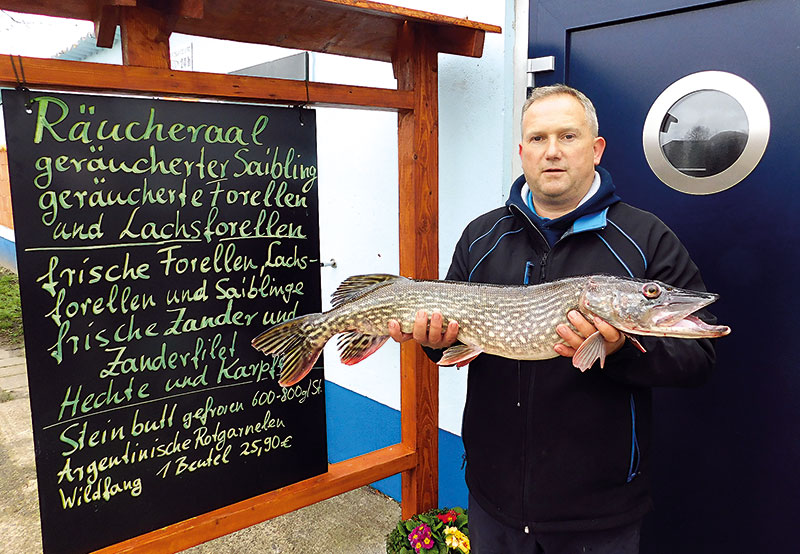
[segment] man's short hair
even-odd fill
[[[590,99],[583,93],[569,86],[562,84],[551,85],[533,88],[522,109],[522,118],[530,106],[536,101],[546,97],[561,94],[566,94],[571,96],[578,100],[582,105],[584,109],[589,127],[595,138],[599,133],[599,126],[596,111]]]

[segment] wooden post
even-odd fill
[[[438,108],[437,51],[425,31],[406,22],[401,28],[397,51],[393,62],[399,90],[413,90],[413,110],[400,112],[398,117],[400,273],[408,277],[434,279],[438,277]],[[438,506],[438,369],[415,343],[407,342],[401,346],[401,410],[402,444],[417,452],[417,467],[402,473],[402,515],[403,519]]]
[[[156,9],[144,6],[139,7],[120,7],[120,27],[123,64],[128,65],[170,69],[170,61],[169,38],[171,31],[167,14]]]
[[[0,224],[12,229],[14,228],[10,193],[10,184],[9,180],[7,150],[3,149],[0,152]]]

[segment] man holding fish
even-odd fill
[[[638,552],[641,521],[652,505],[649,489],[652,386],[695,387],[708,381],[716,359],[710,339],[684,340],[663,337],[724,336],[730,329],[710,325],[688,314],[714,300],[693,303],[679,315],[662,313],[647,325],[629,328],[600,319],[597,308],[568,310],[567,321],[555,325],[556,336],[543,356],[498,357],[473,345],[455,344],[460,329],[458,319],[420,310],[411,329],[394,319],[388,322],[388,334],[398,342],[415,338],[437,362],[445,348],[451,347],[444,361],[470,366],[462,433],[466,454],[466,478],[469,489],[470,539],[476,554],[546,553],[553,554],[584,552],[623,554]],[[534,89],[523,109],[520,153],[524,175],[514,182],[507,204],[470,222],[457,245],[446,280],[509,285],[538,285],[570,277],[601,274],[642,279],[635,293],[643,301],[677,293],[671,287],[705,291],[699,271],[678,239],[656,216],[621,203],[609,173],[599,165],[606,143],[598,133],[597,116],[589,98],[564,84]],[[586,369],[599,357],[604,366],[581,371],[574,369]],[[633,299],[620,295],[615,310]],[[689,328],[692,334],[676,334],[677,327]],[[657,318],[666,330],[659,333]]]

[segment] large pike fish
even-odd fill
[[[597,315],[623,333],[640,349],[645,351],[633,334],[694,339],[720,337],[730,333],[730,327],[707,324],[691,314],[715,301],[717,294],[679,289],[657,281],[645,281],[606,275],[574,277],[532,286],[510,286],[460,282],[414,280],[393,275],[376,274],[350,277],[343,282],[332,296],[332,310],[306,315],[275,325],[254,339],[252,345],[265,353],[282,357],[283,368],[278,383],[289,387],[301,380],[312,368],[327,341],[340,332],[338,345],[342,362],[351,365],[363,360],[382,346],[389,337],[388,322],[393,319],[399,322],[403,332],[411,332],[417,311],[441,312],[444,326],[453,319],[459,323],[458,342],[445,351],[438,365],[465,365],[482,353],[522,360],[539,360],[559,356],[552,348],[562,340],[555,330],[560,323],[568,324],[567,313],[574,308],[589,317]],[[585,372],[599,358],[602,366],[606,355],[604,338],[597,332],[586,339],[573,357],[573,365]]]

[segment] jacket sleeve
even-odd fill
[[[692,339],[640,337],[640,342],[648,352],[642,353],[628,341],[621,350],[609,358],[604,370],[611,378],[636,386],[651,387],[656,386],[689,387],[700,386],[709,380],[713,372],[715,361],[714,347],[711,339]],[[680,288],[702,291],[706,290],[697,266],[693,263],[686,249],[674,233],[659,221],[649,234],[647,242],[648,261],[645,278],[658,280]],[[706,310],[702,310],[698,315],[702,320],[713,324],[717,319]]]

